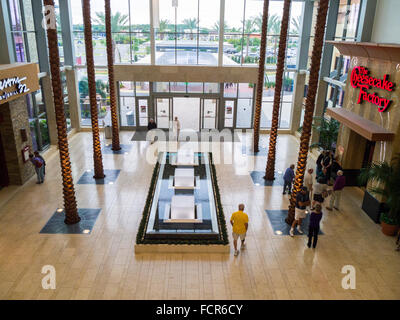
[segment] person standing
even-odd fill
[[[303,234],[303,231],[301,229],[302,220],[305,218],[306,214],[306,208],[310,203],[309,195],[307,191],[307,188],[303,186],[301,190],[297,193],[296,197],[295,212],[295,219],[293,222],[289,233],[292,238],[294,235],[294,229],[297,224],[297,231],[301,234]]]
[[[237,241],[240,236],[241,242],[241,249],[243,250],[245,247],[245,239],[248,228],[248,224],[249,220],[248,216],[244,211],[244,204],[239,204],[238,209],[238,211],[234,212],[231,217],[230,222],[232,226],[233,231],[232,235],[234,240],[234,247],[235,251],[234,255],[236,256],[239,254],[239,250],[237,248]]]
[[[311,248],[311,243],[313,246],[313,248],[316,248],[317,243],[318,239],[318,236],[320,228],[320,223],[323,214],[321,209],[322,209],[320,204],[316,204],[315,211],[312,212],[310,216],[309,228],[308,237],[308,242],[307,244],[308,248]]]
[[[317,177],[319,176],[321,171],[322,171],[322,165],[323,167],[322,163],[324,158],[326,154],[326,152],[324,149],[318,157],[316,163],[316,173]]]
[[[43,164],[43,177],[45,177],[46,171],[45,173],[46,169],[45,171],[46,167],[46,162],[44,158],[40,155],[38,151],[35,151],[34,154],[35,157],[37,157],[42,160]]]
[[[313,200],[311,210],[314,210],[316,202],[317,204],[318,202],[321,206],[324,201],[324,194],[326,197],[327,191],[327,185],[322,177],[319,177],[313,189]]]
[[[294,171],[295,165],[293,164],[288,168],[287,168],[283,177],[284,182],[283,193],[284,194],[286,194],[286,188],[288,188],[288,194],[291,194],[292,183],[294,179],[295,176]]]
[[[149,132],[150,131],[154,129],[157,129],[157,125],[153,118],[150,118],[147,128]],[[154,138],[151,138],[152,141],[151,142],[152,145],[154,143],[154,139],[153,141]]]
[[[36,157],[32,154],[29,155],[31,162],[35,168],[35,169],[37,176],[37,184],[40,184],[44,182],[44,176],[43,171],[44,167],[43,162],[39,157]]]
[[[339,162],[338,157],[339,156],[337,156],[333,158],[333,160],[331,170],[331,178],[334,180],[336,180],[338,171],[341,170],[342,170],[342,168]]]
[[[332,165],[332,156],[331,151],[327,151],[322,161],[322,170],[325,174],[327,179],[327,183],[329,183],[330,182]]]
[[[179,141],[180,125],[180,121],[179,123],[178,117],[175,117],[174,121],[173,122],[173,131],[175,135],[176,133],[177,141]]]
[[[310,168],[305,175],[304,180],[304,186],[306,186],[308,190],[309,194],[309,199],[312,199],[313,189],[313,184],[314,180],[313,173],[314,170],[311,168]]]
[[[342,170],[337,171],[337,177],[334,184],[333,189],[333,190],[330,201],[330,205],[325,209],[332,210],[332,207],[339,211],[340,200],[341,200],[342,191],[346,184],[346,180]]]

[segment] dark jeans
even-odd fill
[[[291,193],[292,182],[286,181],[284,179],[284,182],[283,193],[287,192],[286,191],[286,189],[288,186],[289,194]]]
[[[309,226],[308,240],[308,244],[309,248],[311,245],[312,239],[313,241],[313,247],[315,248],[317,243],[319,230],[320,229],[319,226],[315,227]]]

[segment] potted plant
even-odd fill
[[[332,150],[333,143],[336,143],[338,136],[340,124],[337,120],[333,119],[329,119],[329,120],[324,117],[314,117],[312,127],[319,135],[319,141],[310,145],[310,149],[318,148],[322,150]],[[303,128],[301,126],[297,131],[301,133]]]
[[[361,169],[361,172],[359,176],[359,180],[360,184],[365,184],[369,181],[376,182],[378,185],[368,187],[368,191],[376,195],[380,195],[384,197],[388,210],[387,212],[381,212],[381,220],[382,232],[387,235],[391,236],[395,235],[399,228],[400,218],[400,154],[397,154],[392,160],[390,164],[386,161],[372,164],[366,168]]]

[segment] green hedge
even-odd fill
[[[212,182],[214,192],[213,192],[216,202],[217,219],[219,228],[219,239],[214,240],[204,239],[190,239],[192,240],[184,239],[180,240],[170,239],[145,239],[145,234],[153,199],[160,166],[158,161],[154,169],[144,209],[142,215],[142,219],[140,223],[136,239],[136,244],[169,244],[173,245],[179,244],[202,245],[208,245],[212,244],[225,245],[229,244],[229,241],[223,209],[221,202],[215,166],[213,162],[212,155],[213,154],[209,153],[210,159]]]

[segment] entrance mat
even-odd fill
[[[250,174],[251,177],[254,185],[259,186],[283,186],[283,173],[279,171],[277,172],[276,170],[275,175],[275,180],[266,180],[263,178],[265,175],[265,171],[251,171]]]
[[[133,146],[128,144],[129,145],[124,144],[120,144],[121,149],[116,151],[112,150],[112,145],[111,143],[109,144],[103,145],[102,149],[102,153],[105,154],[128,154],[131,150]]]
[[[105,178],[101,179],[95,179],[93,178],[94,174],[94,170],[89,170],[85,172],[84,173],[80,178],[77,183],[80,184],[114,184],[117,179],[119,175],[121,170],[106,170],[108,169],[104,170]]]
[[[60,212],[56,211],[39,233],[44,234],[90,234],[100,213],[101,209],[82,209],[78,209],[78,213],[81,219],[78,223],[72,225],[68,225],[64,223],[65,215],[64,211]]]
[[[211,142],[213,141],[211,137],[207,135],[205,141],[202,137],[201,132],[197,132],[181,130],[179,137],[179,141],[184,142],[189,142],[191,138],[193,142],[199,141],[203,142],[207,142],[207,141]],[[159,136],[157,136],[157,131],[153,134],[157,137],[155,137],[155,141],[176,141],[176,137],[171,133],[171,140],[170,137],[170,131],[158,130]],[[146,138],[149,131],[135,131],[135,133],[131,139],[131,141],[147,141],[151,141],[150,134],[148,140]],[[241,141],[237,133],[235,131],[229,138],[234,141],[229,140],[225,142],[240,142]],[[224,142],[224,135],[221,134],[219,141]],[[204,132],[208,132],[207,128]],[[163,131],[163,134],[160,132]]]
[[[274,232],[274,234],[279,235],[288,236],[291,227],[285,222],[285,218],[286,218],[288,214],[288,210],[265,210]],[[305,233],[301,234],[297,231],[297,227],[295,228],[294,233],[296,235],[308,235],[308,230],[309,224],[310,214],[306,214],[306,218],[303,219],[301,229]],[[319,235],[324,234],[320,228]]]

